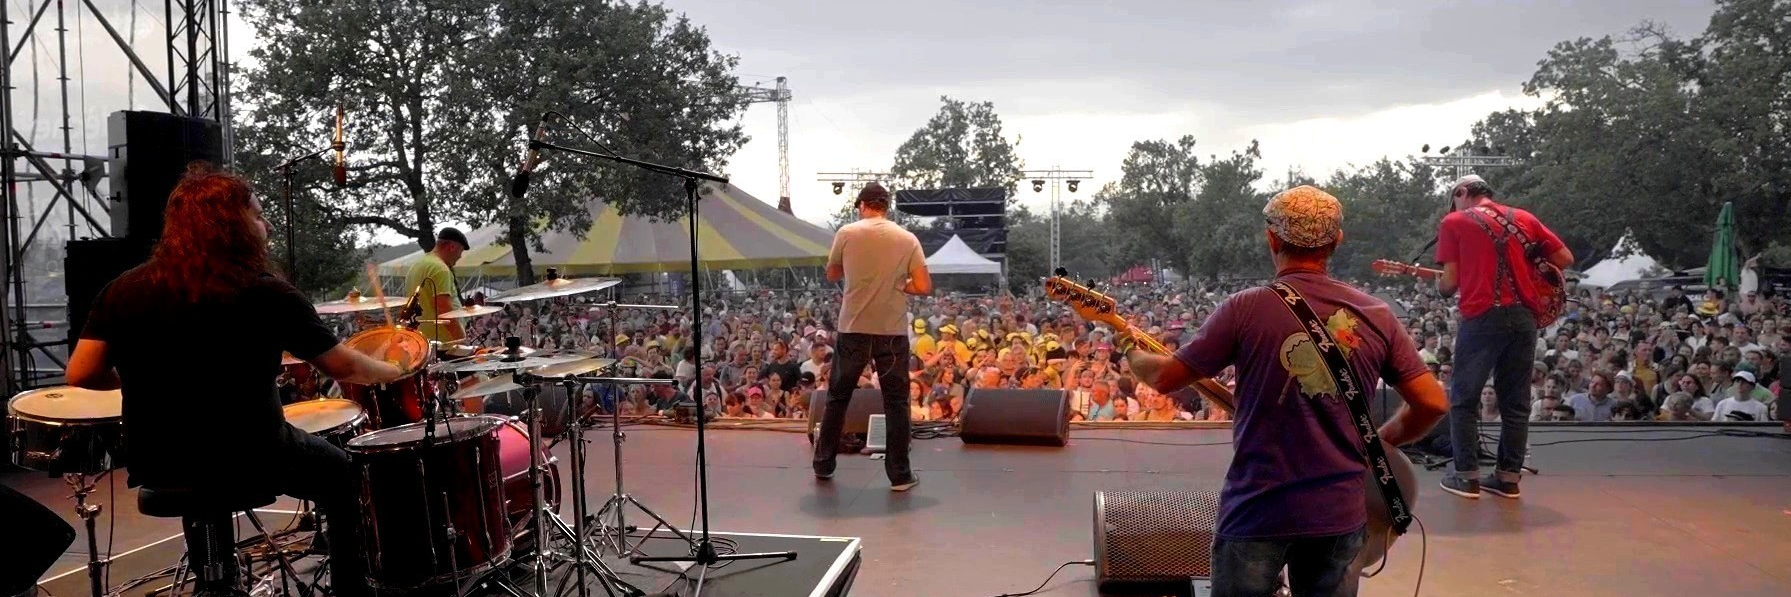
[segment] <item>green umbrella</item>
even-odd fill
[[[1725,202],[1718,218],[1716,232],[1704,279],[1705,284],[1712,288],[1725,288],[1732,289],[1740,285],[1740,259],[1735,242],[1735,220],[1732,203]]]

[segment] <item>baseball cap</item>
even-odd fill
[[[915,319],[912,325],[913,329],[917,332],[925,333],[927,327],[927,322],[923,319]]]
[[[468,249],[472,248],[470,243],[465,234],[456,228],[450,227],[446,227],[441,230],[436,237],[438,241],[443,240],[453,241],[460,245],[463,249]]]
[[[745,391],[748,396],[758,395],[763,396],[763,391],[761,387],[755,385],[750,387]]]
[[[1731,379],[1742,380],[1752,384],[1757,382],[1753,373],[1746,371],[1737,371],[1732,377]]]
[[[805,371],[800,374],[799,381],[805,384],[811,384],[816,382],[816,376],[814,372],[810,371]]]
[[[1451,195],[1461,188],[1476,184],[1481,186],[1490,190],[1490,186],[1480,175],[1471,174],[1460,177],[1451,186]]]
[[[1342,215],[1340,202],[1327,192],[1309,185],[1303,185],[1277,193],[1262,210],[1269,228],[1277,238],[1292,245],[1307,248],[1317,248],[1335,242],[1341,232]]]

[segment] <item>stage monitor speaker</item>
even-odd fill
[[[69,340],[78,340],[92,306],[101,291],[121,274],[147,261],[150,253],[150,244],[142,239],[105,238],[76,240],[66,243],[65,260],[65,289],[68,301]]]
[[[119,111],[111,114],[108,121],[108,144],[110,148],[111,236],[124,238],[153,239],[161,236],[164,210],[168,197],[192,161],[202,161],[222,165],[224,156],[222,129],[216,121],[178,116],[166,113],[138,111]]]
[[[882,393],[880,389],[870,388],[859,388],[854,390],[847,406],[847,415],[842,435],[866,435],[869,431],[870,415],[884,413]],[[817,437],[820,423],[828,401],[827,393],[824,389],[811,392],[808,415],[808,431],[811,442]],[[848,442],[842,441],[841,450],[846,451]]]
[[[1102,593],[1143,591],[1155,594],[1184,594],[1195,579],[1211,579],[1211,548],[1215,534],[1219,499],[1217,492],[1199,491],[1159,490],[1155,491],[1116,491],[1096,492],[1094,499],[1094,549],[1097,579]]]
[[[975,389],[965,398],[963,411],[960,417],[960,437],[965,443],[1063,446],[1067,444],[1069,429],[1069,395],[1065,390],[1037,389],[1032,390],[1010,389]]]

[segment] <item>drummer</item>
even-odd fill
[[[419,301],[422,313],[418,331],[431,340],[443,342],[461,341],[466,335],[459,319],[436,322],[440,314],[462,308],[453,269],[470,245],[466,236],[456,228],[447,227],[438,232],[433,250],[408,266],[403,289],[408,293],[420,290]]]
[[[370,594],[359,532],[358,491],[348,455],[342,449],[286,423],[275,385],[285,350],[339,380],[372,384],[401,379],[407,372],[342,346],[299,290],[269,271],[267,222],[248,184],[236,175],[195,166],[180,181],[167,201],[162,237],[148,262],[123,274],[100,293],[67,366],[69,384],[95,390],[122,389],[124,433],[130,440],[128,485],[210,492],[283,494],[316,502],[328,525],[334,595],[360,597]],[[227,587],[199,587],[200,592],[234,588],[234,581]]]

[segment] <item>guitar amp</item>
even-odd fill
[[[1094,497],[1094,549],[1097,579],[1102,592],[1162,591],[1185,592],[1191,580],[1211,579],[1211,553],[1216,527],[1219,497],[1217,492],[1162,490],[1158,491],[1098,491]]]

